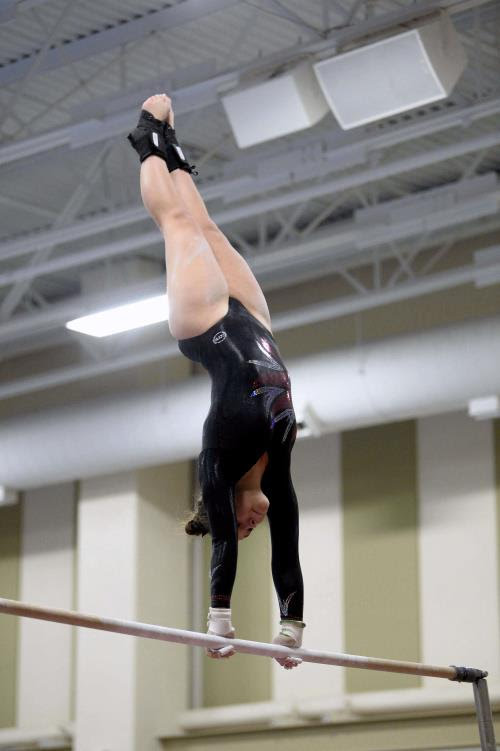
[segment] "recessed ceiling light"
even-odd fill
[[[66,328],[92,336],[101,338],[168,320],[168,308],[167,295],[164,294],[135,302],[104,310],[66,322]]]

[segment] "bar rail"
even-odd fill
[[[292,649],[278,645],[237,639],[231,639],[190,631],[143,623],[38,606],[8,599],[0,598],[0,613],[8,614],[93,629],[174,643],[208,648],[233,647],[236,652],[276,658],[288,656],[297,657],[306,662],[378,671],[443,678],[448,680],[473,682],[487,676],[487,672],[471,668],[452,666],[441,666],[370,657],[303,649]]]

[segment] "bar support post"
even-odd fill
[[[473,683],[474,698],[480,738],[481,751],[497,751],[493,721],[488,689],[486,678],[481,678]]]

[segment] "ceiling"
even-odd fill
[[[500,2],[438,0],[220,0],[156,2],[152,0],[4,0],[0,16],[0,400],[174,355],[175,345],[162,329],[98,344],[63,328],[68,318],[164,290],[163,242],[140,200],[137,157],[124,138],[135,123],[141,102],[152,93],[166,91],[173,97],[178,138],[201,174],[196,181],[211,213],[253,269],[266,292],[329,276],[337,280],[327,301],[312,311],[292,308],[273,319],[276,331],[470,283],[482,285],[500,281],[500,255],[490,240],[500,229]],[[330,114],[311,129],[243,150],[238,149],[220,101],[223,92],[271,77],[297,61],[331,55],[371,34],[422,18],[440,9],[448,11],[468,54],[468,66],[449,99],[344,133]],[[471,237],[483,253],[457,253],[455,248]],[[34,353],[42,364],[32,373]]]

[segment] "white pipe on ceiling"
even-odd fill
[[[500,393],[500,316],[358,345],[352,348],[322,353],[289,363],[295,407],[299,421],[311,414],[318,418],[321,432],[331,432],[466,408],[469,399]],[[0,484],[19,489],[29,488],[145,466],[194,458],[200,450],[202,425],[209,406],[210,388],[208,377],[196,377],[173,387],[138,393],[121,393],[117,397],[71,404],[56,408],[30,412],[4,420],[0,426]]]

